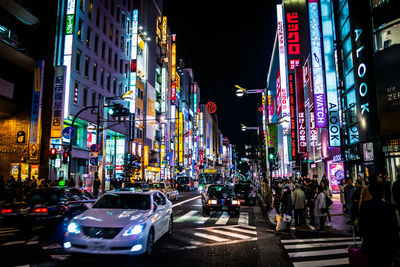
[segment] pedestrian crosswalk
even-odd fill
[[[249,211],[241,211],[239,216],[230,214],[227,212],[215,212],[210,215],[204,215],[201,210],[191,210],[187,211],[174,211],[174,224],[185,223],[191,223],[199,225],[231,225],[249,225]]]
[[[325,238],[317,238],[295,239],[286,239],[280,240],[293,263],[294,267],[302,267],[325,266],[335,266],[348,265],[349,263],[347,248],[355,243],[354,242],[352,237],[329,237]],[[356,238],[356,244],[361,244],[360,238]]]
[[[219,245],[236,243],[253,241],[257,240],[257,232],[255,226],[240,224],[235,225],[228,225],[209,227],[201,227],[175,231],[172,236],[167,239],[161,241],[160,247],[163,251],[178,250],[193,249],[202,247],[215,246]]]
[[[15,235],[20,232],[20,230],[16,228],[12,227],[5,227],[3,228],[4,227],[0,228],[0,238],[5,237],[5,238],[11,236]]]

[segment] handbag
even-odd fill
[[[283,221],[286,223],[290,223],[292,219],[293,218],[289,215],[285,214],[283,217]]]
[[[333,201],[327,196],[325,196],[326,206],[326,207],[330,207],[333,203]]]

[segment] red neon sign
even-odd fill
[[[216,112],[217,108],[216,104],[213,102],[208,102],[206,105],[207,108],[210,114],[212,114]]]
[[[292,55],[296,55],[300,54],[300,44],[299,23],[298,14],[297,12],[293,12],[291,13],[287,13],[286,16],[287,20],[288,38],[288,54]]]

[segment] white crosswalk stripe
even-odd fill
[[[200,212],[197,210],[192,210],[188,212],[177,219],[173,221],[176,223],[184,222],[189,220],[196,214]]]
[[[247,225],[249,224],[249,214],[245,212],[240,212],[239,221],[238,219],[238,224],[242,224]]]
[[[229,212],[223,212],[223,213],[216,222],[215,224],[218,225],[223,225],[227,224],[228,221],[230,217],[228,213]]]
[[[280,240],[286,250],[295,267],[337,266],[342,265],[348,265],[349,263],[347,248],[354,244],[353,237],[330,237],[326,238],[318,238],[296,239],[292,239]],[[360,238],[356,238],[356,244],[361,244]]]

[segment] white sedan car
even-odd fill
[[[64,241],[64,249],[68,252],[73,252],[99,254],[120,254],[135,255],[142,254],[151,255],[154,243],[165,234],[172,234],[172,228],[173,224],[172,215],[172,204],[160,191],[144,191],[131,189],[133,190],[116,190],[105,194],[94,204],[93,208],[89,209],[73,219],[68,226]]]

